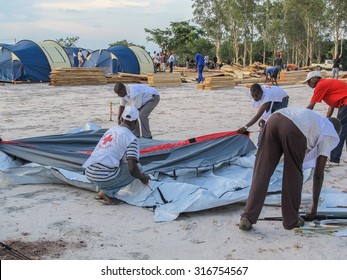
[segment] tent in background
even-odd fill
[[[45,41],[37,43],[41,48],[44,52],[46,56],[50,66],[51,70],[53,70],[56,68],[67,68],[71,67],[70,59],[69,59],[68,55],[63,47],[59,45],[56,41],[50,40],[45,40]]]
[[[13,45],[2,45],[2,49],[5,49],[15,55],[15,59],[11,61],[15,63],[14,65],[10,63],[12,62],[7,59],[6,63],[0,63],[0,73],[7,73],[6,76],[0,76],[0,80],[6,82],[21,81],[42,82],[46,82],[50,81],[49,75],[51,70],[50,65],[46,56],[44,52],[39,45],[29,40],[22,40],[17,43]],[[0,57],[0,61],[4,61],[2,57]],[[18,71],[14,71],[11,69],[18,69]],[[8,53],[5,55],[8,57]],[[11,78],[11,72],[13,73]]]
[[[136,46],[130,46],[129,48],[133,51],[137,58],[140,68],[140,74],[154,73],[154,68],[153,61],[150,56],[143,48]]]
[[[121,45],[117,45],[115,46],[109,47],[107,50],[111,52],[119,59],[120,63],[120,72],[135,74],[140,74],[140,65],[138,61],[137,57],[131,49],[125,46]]]
[[[55,41],[51,40],[47,40],[38,43],[28,40],[22,40],[13,45],[5,44],[0,44],[0,81],[9,82],[19,81],[36,82],[50,82],[49,76],[51,71],[56,68],[61,68],[78,67],[78,48],[73,47],[65,48],[60,45]],[[134,74],[141,74],[154,73],[154,67],[152,59],[146,51],[140,47],[136,46],[127,47],[121,45],[117,45],[106,49],[102,49],[91,52],[86,49],[81,49],[86,59],[83,67],[90,68],[98,67],[107,69],[105,73],[115,74],[120,72]]]
[[[16,55],[8,49],[1,46],[0,47],[0,81],[8,82],[12,82],[16,80],[26,80],[26,78],[21,76],[24,76],[23,65]]]
[[[79,49],[82,49],[82,53],[85,58],[89,57],[87,56],[93,51],[78,47],[64,47],[65,50],[69,57],[70,61],[72,67],[79,67],[78,57],[78,53]]]
[[[50,75],[51,70],[60,67],[71,67],[70,59],[64,48],[60,46],[57,42],[50,40],[46,40],[42,42],[38,43],[28,40],[22,40],[13,45],[9,45],[5,44],[1,45],[0,60],[0,81],[9,82],[19,81],[36,82],[49,82],[50,80],[49,73]]]
[[[111,74],[115,74],[119,72],[121,72],[120,63],[117,57],[111,52],[107,50],[101,49],[99,50],[94,51],[87,56],[84,64],[83,67],[88,68],[98,67],[103,68],[107,68],[105,72],[106,73]]]

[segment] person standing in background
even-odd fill
[[[79,49],[78,53],[78,57],[79,67],[82,67],[85,61],[84,54],[83,56],[82,49]]]
[[[204,80],[203,75],[203,71],[205,64],[205,60],[204,56],[200,53],[197,53],[195,57],[196,67],[198,74],[198,80],[197,78],[198,83],[203,83]]]
[[[336,57],[333,61],[332,75],[332,79],[334,78],[338,79],[339,77],[339,73],[340,67],[341,61],[342,63],[341,57],[338,53]]]
[[[170,69],[170,73],[174,72],[173,71],[173,68],[175,60],[174,53],[175,52],[171,51],[168,61]]]

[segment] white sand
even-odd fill
[[[259,221],[251,232],[240,231],[237,226],[244,205],[232,205],[204,211],[181,214],[176,221],[165,223],[154,223],[153,212],[142,208],[124,204],[117,206],[106,206],[93,199],[95,193],[64,185],[24,185],[16,186],[0,181],[1,209],[0,242],[16,241],[29,242],[53,241],[56,245],[40,256],[41,259],[126,259],[163,259],[209,259],[222,260],[226,259],[287,260],[327,259],[338,260],[347,259],[347,238],[332,236],[317,233],[310,235],[284,230],[280,221]],[[115,120],[118,109],[118,100],[113,92],[113,85],[101,86],[67,87],[51,87],[46,84],[38,85],[17,85],[8,84],[0,87],[0,105],[1,125],[0,136],[5,140],[10,140],[43,135],[59,134],[71,129],[82,126],[89,121],[100,124],[104,129],[116,124],[109,121],[109,102],[115,102],[113,120]],[[255,112],[250,105],[247,93],[248,89],[242,86],[214,91],[197,91],[194,84],[185,84],[179,87],[159,88],[161,100],[157,108],[153,111],[150,121],[154,138],[175,140],[184,139],[215,132],[235,130],[246,123]],[[325,175],[324,187],[330,187],[347,192],[346,163],[341,162],[340,166],[331,169]],[[284,87],[290,97],[289,106],[307,106],[313,90],[305,86]],[[260,217],[281,216],[280,207],[265,206]],[[327,108],[326,104],[317,104],[316,110],[324,115]],[[305,192],[311,192],[312,179],[305,184]],[[250,138],[255,141],[258,133],[253,133]],[[344,148],[342,159],[347,155]],[[249,130],[256,131],[255,125]]]

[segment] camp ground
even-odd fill
[[[112,74],[120,73],[137,74],[155,73],[152,60],[147,52],[138,46],[130,46],[130,47],[119,45],[114,46],[104,49],[93,51],[87,48],[71,47],[63,47],[53,40],[46,40],[42,42],[34,42],[30,40],[22,40],[14,44],[0,44],[0,81],[12,83],[17,82],[50,82],[50,73],[55,70],[63,68],[65,69],[74,68],[79,66],[77,57],[79,49],[82,49],[82,53],[85,58],[85,62],[82,68],[102,68],[105,73]]]
[[[249,105],[248,88],[242,85],[214,90],[201,90],[192,83],[183,83],[178,86],[163,86],[158,88],[163,98],[150,118],[154,140],[142,144],[142,166],[153,176],[150,182],[151,189],[136,182],[123,189],[117,197],[124,202],[119,205],[106,205],[94,199],[95,190],[83,176],[80,166],[104,129],[114,125],[117,112],[117,100],[113,91],[113,84],[106,83],[98,86],[50,86],[44,83],[18,84],[7,83],[0,88],[2,150],[0,180],[1,209],[0,241],[27,257],[34,259],[260,259],[346,259],[344,229],[346,184],[346,163],[326,170],[320,209],[320,213],[330,220],[315,225],[308,223],[303,231],[287,231],[282,228],[279,193],[281,178],[281,164],[273,177],[269,195],[259,221],[249,233],[241,232],[237,225],[249,188],[258,133],[256,127],[248,137],[235,134],[235,130],[254,114]],[[310,89],[302,85],[283,86],[290,97],[290,106],[305,106],[312,94]],[[312,180],[307,169],[302,199],[302,213],[306,212],[311,200]],[[323,115],[326,110],[324,104],[318,104],[316,110]],[[6,251],[0,250],[0,256],[12,258]],[[110,119],[110,101],[114,104]]]

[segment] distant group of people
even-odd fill
[[[306,108],[288,107],[289,96],[282,88],[274,85],[265,85],[253,84],[250,89],[251,106],[257,109],[257,113],[242,127],[237,130],[241,134],[248,133],[248,129],[257,122],[260,128],[258,146],[249,196],[239,223],[239,229],[249,231],[258,220],[264,202],[271,177],[282,156],[284,156],[284,163],[282,187],[282,204],[283,228],[288,229],[302,226],[304,222],[298,214],[303,183],[303,168],[315,166],[313,178],[313,200],[310,210],[306,214],[306,218],[313,218],[317,213],[318,202],[323,182],[325,165],[333,166],[339,164],[343,148],[347,143],[347,84],[337,79],[323,79],[318,71],[311,71],[303,83],[314,89],[312,98]],[[144,185],[148,184],[149,176],[143,173],[138,165],[139,159],[139,137],[153,139],[149,123],[149,116],[160,102],[160,94],[156,89],[146,85],[117,83],[114,87],[114,91],[120,99],[117,125],[107,130],[84,165],[86,177],[95,184],[98,193],[97,197],[108,203],[115,203],[115,194],[124,186],[136,179],[140,180]],[[195,57],[198,74],[198,82],[203,82],[203,68],[205,64],[205,57],[200,52]],[[325,118],[313,111],[315,104],[323,101],[329,106]],[[339,109],[336,117],[332,117],[335,108]],[[274,68],[279,69],[279,64]]]
[[[172,73],[174,65],[175,65],[176,59],[174,55],[174,51],[171,51],[169,57],[167,57],[167,54],[163,52],[159,53],[158,54],[155,50],[152,58],[154,67],[154,72],[166,72],[167,65],[169,68],[169,72]]]

